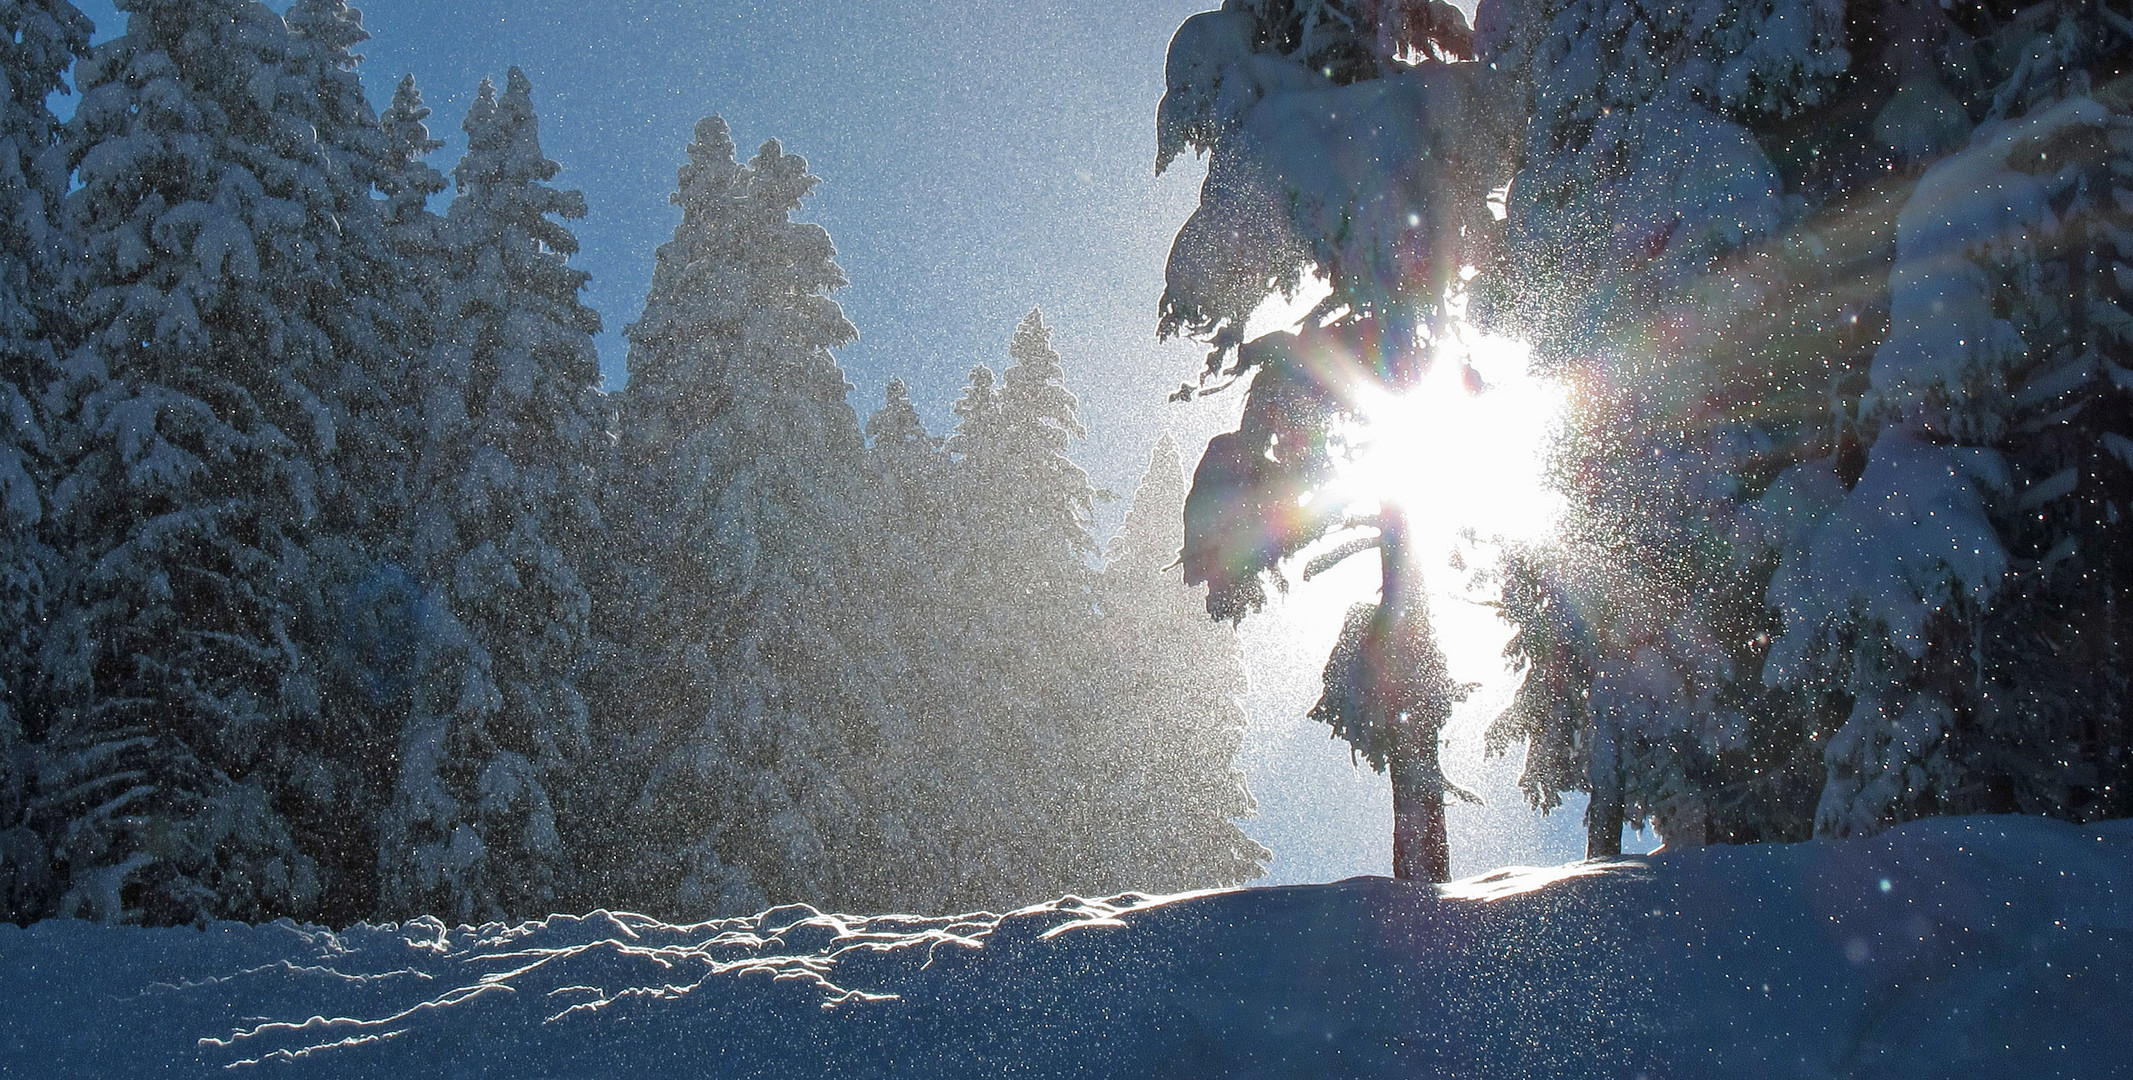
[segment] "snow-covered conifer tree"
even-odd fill
[[[877,495],[875,510],[882,520],[882,542],[896,545],[899,552],[880,560],[887,576],[875,585],[890,610],[913,611],[934,598],[942,551],[947,542],[951,505],[952,462],[942,437],[930,433],[909,398],[904,381],[892,378],[886,388],[884,405],[867,420],[869,486]]]
[[[51,710],[38,654],[57,595],[63,562],[47,531],[47,504],[54,478],[55,418],[61,354],[73,337],[60,293],[66,260],[73,254],[61,204],[68,185],[58,123],[47,100],[66,88],[65,71],[88,50],[90,23],[68,0],[19,0],[0,6],[0,918],[23,919],[45,913],[51,869],[44,839],[27,820]]]
[[[644,680],[619,743],[651,769],[625,813],[639,836],[638,863],[621,871],[629,894],[660,910],[701,914],[731,912],[769,899],[855,905],[879,887],[866,876],[884,855],[871,810],[880,803],[861,766],[878,751],[880,706],[866,663],[870,624],[854,615],[863,440],[832,350],[857,336],[828,294],[845,283],[823,229],[790,219],[817,180],[774,140],[739,167],[724,123],[714,117],[699,125],[675,198],[685,217],[661,255],[644,317],[631,327],[631,378],[621,401],[622,497],[633,506],[634,563],[653,579],[643,636],[657,680]]]
[[[2021,809],[2078,816],[2098,812],[2124,742],[2109,624],[2110,559],[2093,562],[2123,475],[2109,448],[2117,407],[2107,373],[2123,309],[2094,240],[2108,225],[2110,94],[2090,96],[2091,71],[2125,44],[2112,22],[2076,5],[1935,8],[1929,5],[1714,5],[1708,12],[1576,4],[1483,5],[1482,54],[1515,78],[1533,112],[1509,208],[1508,259],[1478,276],[1484,316],[1535,341],[1583,390],[1560,474],[1572,480],[1573,526],[1562,549],[1525,561],[1520,644],[1536,668],[1504,733],[1529,737],[1536,794],[1576,772],[1595,795],[1594,842],[1602,833],[1600,748],[1609,746],[1628,818],[1653,817],[1670,844],[1869,831],[1919,814]],[[1708,112],[1693,146],[1665,149],[1686,131],[1684,101]]]
[[[414,470],[415,534],[411,559],[424,592],[412,709],[399,735],[399,776],[381,841],[382,904],[389,913],[432,911],[463,918],[543,913],[573,886],[571,861],[557,826],[557,800],[588,745],[587,707],[577,685],[590,661],[589,606],[580,562],[601,528],[594,486],[607,425],[592,337],[600,318],[579,299],[587,274],[566,264],[577,243],[562,221],[585,214],[583,196],[548,186],[560,167],[541,153],[529,79],[513,67],[501,98],[486,80],[466,122],[470,150],[455,170],[458,189],[447,218],[452,277],[440,308],[436,352],[424,362],[444,369],[424,376],[423,441]],[[403,146],[422,141],[403,125]]]
[[[1072,575],[1058,580],[1045,573],[1059,566],[1084,566],[1097,547],[1089,532],[1094,496],[1085,472],[1066,455],[1069,445],[1088,434],[1078,418],[1076,397],[1066,388],[1064,367],[1039,310],[1032,309],[1017,328],[1009,346],[1010,363],[999,381],[998,444],[987,447],[965,438],[957,450],[986,481],[997,485],[1001,530],[998,538],[1016,549],[1011,557],[1026,560],[1019,568],[1038,572],[1009,584],[1023,592],[1033,607],[1048,596],[1078,609],[1083,602],[1076,592],[1087,580]]]
[[[715,115],[699,122],[671,202],[682,208],[683,222],[660,251],[644,315],[625,330],[631,341],[627,383],[617,399],[617,449],[602,497],[615,533],[609,585],[598,598],[601,636],[613,639],[626,657],[597,719],[603,741],[620,747],[599,817],[607,823],[588,868],[614,897],[649,910],[677,909],[683,895],[693,904],[739,910],[763,896],[745,868],[721,860],[709,848],[694,851],[695,866],[684,868],[681,854],[711,825],[704,814],[675,814],[644,798],[670,769],[709,769],[709,761],[682,761],[678,744],[708,708],[714,651],[689,637],[710,614],[709,584],[692,573],[699,560],[672,561],[684,550],[688,511],[675,498],[692,486],[691,465],[708,453],[708,426],[731,406],[721,385],[745,312],[737,295],[721,310],[702,304],[699,297],[720,285],[740,290],[741,199],[747,180],[724,121]]]
[[[1469,59],[1474,47],[1462,16],[1442,2],[1239,2],[1189,18],[1171,44],[1166,95],[1158,114],[1158,168],[1188,145],[1211,155],[1198,209],[1180,230],[1171,255],[1158,333],[1186,332],[1213,345],[1201,383],[1250,381],[1243,424],[1212,441],[1197,470],[1187,512],[1185,579],[1210,584],[1209,612],[1238,619],[1264,602],[1260,578],[1311,543],[1354,527],[1358,533],[1335,548],[1344,555],[1381,551],[1383,609],[1351,624],[1347,647],[1367,653],[1331,666],[1321,715],[1362,746],[1383,744],[1394,787],[1394,873],[1402,877],[1447,875],[1436,729],[1453,692],[1442,678],[1394,669],[1432,655],[1416,567],[1404,564],[1406,515],[1430,508],[1387,506],[1375,515],[1350,516],[1343,507],[1377,500],[1382,493],[1341,493],[1330,487],[1347,446],[1339,433],[1353,421],[1368,421],[1363,402],[1413,388],[1449,337],[1464,265],[1485,261],[1499,231],[1487,210],[1487,195],[1508,168],[1507,146],[1490,108],[1491,77]],[[1300,333],[1241,341],[1248,317],[1271,292],[1293,293],[1306,268],[1329,281],[1333,290]],[[1350,667],[1383,675],[1366,691],[1343,681]]]
[[[407,271],[388,249],[384,208],[372,195],[383,182],[389,151],[387,134],[365,97],[352,48],[369,38],[358,13],[342,0],[296,0],[286,14],[293,45],[284,77],[285,117],[308,125],[317,138],[317,158],[303,182],[330,200],[337,231],[322,241],[318,253],[327,278],[326,303],[313,316],[331,349],[331,359],[309,378],[331,414],[324,538],[333,565],[322,567],[329,604],[345,604],[352,582],[340,579],[369,576],[368,561],[404,529],[408,457],[403,388],[411,352],[401,338],[404,312],[395,301]],[[329,621],[317,632],[330,636],[343,630]]]
[[[311,531],[311,603],[298,638],[315,658],[320,678],[319,723],[290,733],[288,742],[305,763],[306,778],[289,811],[306,844],[334,862],[323,918],[338,923],[376,913],[377,829],[396,780],[393,766],[412,668],[412,580],[407,569],[408,478],[412,438],[409,360],[420,355],[402,298],[409,272],[390,248],[383,204],[375,198],[388,157],[387,135],[364,95],[353,48],[369,38],[358,12],[341,0],[296,0],[285,14],[293,43],[282,79],[283,114],[314,132],[318,155],[304,182],[330,199],[333,227],[314,244],[326,285],[309,317],[323,337],[329,357],[305,375],[328,417],[330,429],[322,438],[320,514]]]
[[[1270,853],[1242,833],[1234,821],[1253,813],[1254,802],[1235,763],[1247,722],[1240,700],[1248,687],[1233,627],[1205,617],[1205,587],[1186,587],[1179,568],[1187,480],[1174,441],[1166,434],[1156,446],[1095,587],[1102,616],[1091,628],[1101,643],[1104,703],[1098,743],[1110,767],[1097,773],[1083,798],[1106,814],[1102,878],[1089,887],[1170,891],[1239,884],[1259,875]]]
[[[380,117],[382,140],[377,186],[387,203],[383,211],[395,253],[406,261],[421,255],[434,259],[441,250],[441,218],[428,208],[428,199],[446,190],[450,183],[425,159],[445,142],[432,136],[426,122],[431,114],[413,77],[410,73],[397,84],[391,105]],[[417,284],[432,279],[414,267],[401,273],[413,272]]]
[[[930,434],[899,378],[887,383],[884,405],[867,420],[867,517],[874,525],[864,564],[865,615],[879,628],[875,664],[880,687],[881,727],[895,736],[882,740],[870,788],[879,792],[884,816],[881,872],[898,884],[893,901],[910,910],[948,910],[970,899],[954,892],[956,829],[965,825],[965,793],[956,786],[957,770],[943,765],[962,756],[963,715],[960,705],[969,694],[972,653],[980,645],[944,616],[943,578],[954,557],[953,466],[942,437]]]
[[[1847,491],[1824,482],[1770,591],[1786,620],[1779,675],[1794,682],[1840,674],[1855,704],[1826,746],[1827,778],[1816,814],[1817,831],[1844,835],[1927,814],[2017,810],[2087,819],[2124,812],[2127,769],[2126,624],[2117,597],[2129,579],[2118,532],[2129,498],[2123,369],[2132,326],[2113,267],[2127,223],[2121,201],[2129,101],[2099,74],[2114,71],[2132,42],[2123,26],[2078,5],[2037,4],[2006,23],[1973,11],[1976,67],[1994,79],[1975,93],[1987,119],[1922,173],[1896,218],[1888,335],[1875,352],[1862,408],[1876,427],[1859,481]],[[1958,58],[1974,50],[1968,34],[1945,33]],[[1931,73],[1914,73],[1891,111]]]
[[[425,158],[445,143],[431,135],[425,120],[431,115],[411,74],[398,83],[392,102],[380,119],[381,137],[375,184],[381,196],[385,254],[390,267],[378,329],[385,354],[397,360],[397,386],[378,400],[387,408],[379,427],[399,432],[399,513],[391,519],[383,554],[412,568],[414,537],[441,521],[435,514],[416,514],[414,491],[425,484],[434,489],[443,479],[440,470],[460,460],[451,450],[452,433],[462,430],[467,416],[465,370],[439,336],[448,323],[447,299],[458,299],[456,276],[459,269],[444,218],[429,207],[429,200],[450,184]],[[402,637],[411,644],[415,633]]]
[[[98,47],[82,71],[83,100],[70,129],[78,185],[68,203],[84,249],[74,296],[85,336],[72,365],[92,382],[79,399],[83,440],[56,492],[55,510],[78,569],[50,651],[63,714],[50,739],[66,794],[55,798],[55,853],[67,873],[62,910],[104,918],[167,922],[312,913],[329,883],[285,816],[304,741],[288,739],[319,715],[317,671],[300,630],[317,603],[309,547],[336,419],[314,390],[335,360],[330,332],[317,321],[338,292],[337,263],[319,247],[337,233],[343,193],[318,180],[326,157],[308,124],[288,122],[308,84],[287,77],[297,50],[281,17],[257,2],[132,0],[126,34]]]
[[[1823,4],[1689,8],[1600,3],[1497,4],[1477,13],[1481,55],[1509,75],[1502,95],[1530,111],[1511,121],[1522,159],[1507,208],[1503,259],[1476,283],[1475,315],[1487,325],[1534,342],[1537,361],[1586,395],[1570,419],[1558,472],[1571,482],[1562,544],[1516,558],[1506,599],[1521,624],[1520,648],[1535,666],[1518,703],[1493,734],[1528,742],[1528,791],[1547,808],[1563,783],[1590,791],[1588,850],[1599,856],[1617,851],[1623,820],[1656,820],[1671,844],[1801,836],[1797,771],[1808,735],[1796,726],[1803,712],[1767,701],[1756,677],[1769,627],[1759,592],[1768,570],[1755,537],[1752,498],[1792,454],[1817,452],[1832,431],[1829,394],[1861,347],[1841,318],[1802,327],[1795,311],[1771,309],[1784,281],[1820,277],[1782,198],[1787,177],[1752,131],[1825,102],[1846,63],[1841,12]],[[1760,398],[1770,405],[1747,414],[1732,403]]]
[[[1016,330],[1008,348],[1012,362],[996,384],[989,369],[979,366],[954,410],[960,421],[946,448],[957,458],[955,545],[941,591],[945,617],[969,636],[972,663],[982,654],[990,661],[982,688],[965,703],[965,745],[980,773],[969,781],[968,829],[956,829],[958,888],[974,895],[1012,900],[1063,888],[1097,873],[1103,864],[1094,812],[1077,794],[1099,768],[1093,702],[1078,689],[1095,683],[1092,634],[1095,541],[1088,528],[1095,493],[1085,473],[1065,455],[1071,442],[1085,433],[1041,313],[1033,310]],[[1017,761],[1043,762],[1036,769],[1013,765]]]
[[[2133,224],[2133,101],[2113,73],[2132,43],[2127,27],[2079,5],[2056,4],[2017,38],[2006,76],[1993,92],[1993,113],[2010,127],[1999,139],[2008,168],[2034,174],[2051,216],[2032,235],[2030,259],[1988,266],[2026,348],[2006,378],[2013,395],[2002,442],[2013,482],[1995,517],[2011,566],[1980,632],[1982,675],[1992,690],[1978,701],[1977,731],[1968,760],[1979,809],[2045,813],[2081,821],[2126,816],[2133,810],[2133,620],[2123,600],[2133,585],[2133,547],[2123,533],[2133,518],[2133,359],[2133,328],[2125,270]]]

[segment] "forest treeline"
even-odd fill
[[[464,122],[469,147],[448,178],[426,160],[440,146],[411,77],[377,114],[357,72],[360,15],[338,0],[297,0],[284,15],[251,0],[121,0],[125,31],[91,48],[89,22],[66,0],[0,2],[0,402],[0,914],[172,924],[217,919],[509,918],[602,906],[694,919],[793,900],[864,911],[998,906],[1074,890],[1173,889],[1248,880],[1268,856],[1233,824],[1252,804],[1233,761],[1243,736],[1240,659],[1226,628],[1207,623],[1175,567],[1186,484],[1175,448],[1160,444],[1118,536],[1098,551],[1089,480],[1066,453],[1082,431],[1060,359],[1037,312],[1012,331],[1003,372],[975,367],[946,437],[929,432],[899,382],[862,428],[832,351],[857,336],[829,295],[845,283],[824,230],[791,218],[817,180],[774,141],[742,163],[721,120],[698,126],[673,197],[683,214],[629,337],[627,387],[603,394],[569,221],[587,211],[541,151],[529,80],[484,83]],[[71,90],[79,104],[61,123],[48,100]]]

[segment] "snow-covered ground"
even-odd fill
[[[2086,829],[2027,817],[1920,822],[1868,840],[1682,852],[1608,863],[1500,871],[1434,890],[1379,878],[1165,897],[1072,898],[1003,915],[844,917],[797,907],[686,928],[608,912],[523,925],[449,929],[432,921],[331,932],[286,924],[165,930],[116,929],[69,922],[0,927],[0,1076],[137,1075],[911,1077],[1022,1076],[1869,1077],[2107,1077],[2133,1075],[2133,821]]]

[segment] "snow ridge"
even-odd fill
[[[0,1075],[591,1076],[691,1074],[727,1077],[1152,1076],[1714,1076],[1767,1078],[2116,1075],[2133,1025],[2133,821],[2090,827],[2011,816],[1926,819],[1868,838],[1698,849],[1637,859],[1503,870],[1442,888],[1372,877],[1324,885],[1061,900],[1001,913],[853,916],[792,904],[750,916],[680,926],[610,910],[523,923],[449,927],[432,918],[331,932],[289,924],[150,930],[60,920],[0,930],[0,981],[13,995],[0,1017]]]

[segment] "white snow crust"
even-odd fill
[[[2032,817],[1928,819],[1867,839],[1709,849],[1547,869],[1511,868],[1439,888],[1380,879],[1152,897],[1071,898],[1003,914],[844,916],[798,905],[687,927],[606,911],[523,924],[449,927],[430,919],[337,932],[288,924],[145,930],[60,920],[0,930],[0,1075],[9,1076],[899,1077],[1008,1076],[1913,1077],[2122,1075],[2133,1027],[2133,821],[2085,828]]]

